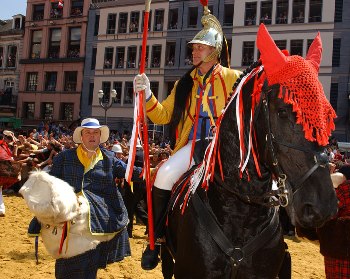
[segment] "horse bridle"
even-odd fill
[[[267,146],[267,152],[270,156],[271,160],[271,168],[273,173],[277,180],[277,187],[278,185],[277,196],[278,196],[280,205],[284,207],[288,206],[290,199],[305,185],[304,182],[320,167],[326,167],[328,163],[328,155],[324,152],[315,152],[311,150],[303,148],[303,147],[279,140],[275,138],[271,129],[270,120],[270,115],[268,107],[269,105],[269,92],[271,92],[276,85],[268,86],[265,81],[261,94],[262,105],[262,109],[265,121],[267,125],[267,133],[265,137]],[[311,153],[314,155],[314,159],[315,163],[307,172],[293,183],[287,180],[287,175],[283,171],[280,165],[276,155],[275,149],[275,145],[283,146],[289,148],[300,151],[306,153]]]

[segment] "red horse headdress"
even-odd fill
[[[328,138],[335,128],[334,121],[336,114],[332,107],[325,96],[322,85],[318,78],[318,73],[322,55],[322,44],[320,34],[317,35],[310,47],[307,54],[306,59],[296,55],[290,56],[286,56],[283,52],[279,50],[266,28],[263,24],[261,24],[257,35],[257,44],[268,80],[269,85],[280,83],[280,92],[279,97],[283,99],[285,103],[291,104],[296,115],[297,124],[301,124],[305,133],[305,138],[310,141],[317,141],[318,144],[323,146],[328,144]]]

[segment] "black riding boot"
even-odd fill
[[[166,215],[166,211],[171,194],[171,191],[160,189],[153,186],[152,192],[153,214],[154,228],[154,232],[155,240],[164,236],[165,230]],[[150,246],[148,244],[146,250],[143,252],[141,260],[141,267],[145,270],[149,270],[154,269],[157,265],[159,261],[159,257],[158,257],[160,250],[160,245],[155,245],[155,250],[150,250]]]

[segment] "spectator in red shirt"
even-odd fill
[[[334,159],[335,161],[339,161],[343,160],[343,155],[339,152],[341,151],[337,150],[335,156],[334,154]]]
[[[4,139],[4,135],[2,134],[0,134],[0,161],[8,161],[13,160],[12,153],[8,146],[8,145]],[[5,205],[3,200],[2,191],[3,186],[4,185],[0,184],[0,217],[4,217],[5,215]]]
[[[320,252],[324,257],[326,278],[333,279],[350,278],[350,165],[343,165],[335,175],[339,176],[343,175],[343,179],[334,184],[335,190],[339,201],[338,206],[338,212],[335,218],[329,221],[321,228],[317,230],[320,243]]]

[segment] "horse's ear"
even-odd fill
[[[317,71],[318,73],[322,57],[322,41],[320,36],[320,32],[318,32],[318,33],[314,40],[310,46],[306,57],[306,60],[309,60],[313,65]]]
[[[260,26],[257,35],[257,46],[260,52],[261,56],[260,56],[266,72],[269,75],[279,71],[283,67],[287,61],[286,56],[282,52],[276,45],[274,41],[266,28],[264,24],[260,24]]]

